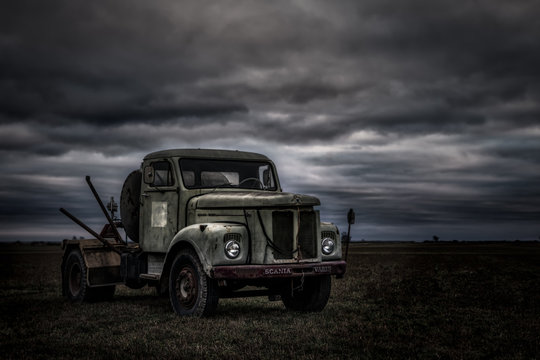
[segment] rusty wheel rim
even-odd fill
[[[182,307],[186,309],[191,309],[195,304],[197,299],[198,293],[198,285],[197,278],[195,272],[193,268],[189,266],[184,266],[181,270],[177,278],[176,283],[176,295],[178,300]]]
[[[82,280],[82,273],[80,265],[77,263],[73,263],[70,268],[69,275],[69,285],[70,293],[74,296],[78,295],[79,291],[80,292]]]

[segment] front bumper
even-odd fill
[[[226,266],[216,266],[211,269],[211,274],[214,279],[248,279],[271,278],[290,278],[306,276],[331,275],[336,275],[341,278],[344,274],[346,269],[346,261],[327,261],[329,262],[307,263],[281,264],[277,265],[248,265]]]

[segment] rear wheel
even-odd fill
[[[283,302],[287,309],[296,311],[311,312],[318,312],[323,310],[327,303],[330,295],[331,287],[331,278],[328,274],[324,276],[302,278],[297,278],[291,281],[288,285],[283,288],[281,296]]]
[[[185,316],[198,316],[196,317],[211,315],[215,310],[219,301],[218,288],[216,282],[205,274],[197,255],[192,250],[183,250],[177,256],[173,262],[171,269],[169,281],[169,293],[172,306],[177,314]]]
[[[67,256],[63,271],[63,293],[68,299],[74,302],[110,300],[114,295],[115,289],[115,285],[90,288],[88,284],[87,277],[87,268],[81,253],[79,249],[73,249]]]
[[[87,269],[79,249],[74,249],[68,254],[63,271],[63,291],[66,297],[72,301],[83,301],[88,299],[89,288],[87,285]]]

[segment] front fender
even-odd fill
[[[191,247],[197,254],[205,272],[208,276],[212,276],[210,270],[217,265],[241,265],[247,262],[249,250],[249,241],[247,229],[244,225],[233,223],[205,223],[188,226],[184,228],[176,234],[169,246],[165,262],[168,263],[173,260],[176,255],[177,251],[183,247]],[[240,243],[240,253],[238,257],[234,259],[229,259],[225,254],[224,247],[226,242],[233,238]]]

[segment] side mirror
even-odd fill
[[[348,255],[349,244],[351,241],[351,237],[350,230],[351,224],[354,224],[355,222],[355,214],[352,208],[348,211],[347,218],[348,224],[347,239],[345,257],[345,261],[347,261]]]
[[[143,173],[144,183],[149,184],[154,184],[155,174],[153,166],[146,166],[144,169],[144,175]]]
[[[349,225],[355,223],[355,214],[353,210],[354,209],[350,209],[347,215],[347,220]]]

